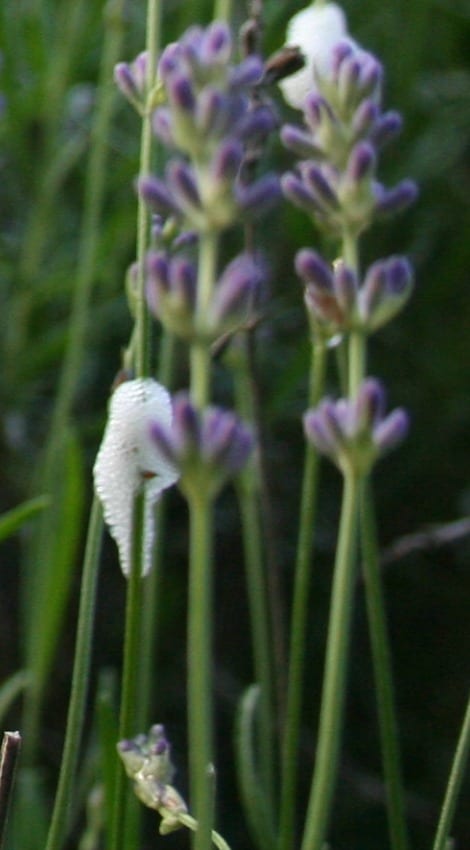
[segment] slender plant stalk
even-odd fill
[[[144,595],[142,609],[142,646],[146,647],[140,668],[141,676],[139,687],[139,700],[137,708],[138,728],[143,729],[151,723],[150,712],[153,694],[153,685],[155,681],[156,658],[157,654],[156,637],[158,633],[157,626],[160,598],[160,586],[163,562],[164,548],[162,541],[165,535],[166,520],[165,499],[160,499],[157,505],[155,513],[155,537],[156,541],[152,569],[146,580],[146,591]],[[163,328],[161,341],[158,374],[158,379],[167,389],[172,387],[175,356],[175,337]]]
[[[149,374],[149,318],[145,296],[145,257],[149,242],[150,212],[143,198],[139,195],[138,204],[137,227],[137,267],[138,271],[135,340],[134,361],[136,376],[143,377]],[[150,93],[156,82],[156,74],[157,58],[160,47],[161,35],[161,21],[162,9],[160,0],[148,0],[147,9],[146,40],[146,50],[148,55],[147,72],[147,89]],[[147,106],[142,122],[139,172],[140,176],[146,176],[150,173],[152,164],[152,126],[151,122],[152,110]]]
[[[391,850],[407,850],[409,843],[403,795],[403,782],[396,715],[391,661],[386,622],[385,602],[381,585],[380,568],[373,498],[370,480],[364,480],[362,489],[360,533],[362,556],[362,568],[365,585],[370,637],[371,641],[380,730],[383,765],[387,797],[388,820]]]
[[[131,737],[138,731],[135,727],[146,711],[146,701],[140,705],[140,697],[147,701],[149,692],[149,684],[143,682],[143,672],[139,674],[143,624],[142,597],[142,557],[145,534],[145,494],[140,492],[135,501],[133,529],[133,556],[131,573],[127,588],[123,667],[121,693],[119,729],[120,740]],[[139,196],[137,218],[137,262],[138,276],[135,320],[131,356],[136,376],[142,378],[148,376],[150,369],[150,327],[145,295],[145,257],[149,241],[150,214],[144,200]],[[111,831],[111,850],[121,850],[125,846],[138,846],[139,816],[134,800],[130,801],[130,790],[122,767],[116,756],[116,772]],[[147,91],[150,92],[155,84],[157,57],[160,40],[161,8],[160,0],[148,0],[146,25],[147,75]],[[149,175],[152,163],[152,142],[151,109],[147,106],[142,120],[139,175]],[[143,693],[139,693],[139,686],[143,686]],[[151,670],[147,667],[146,672],[148,676]]]
[[[470,750],[470,698],[467,706],[452,766],[444,799],[434,843],[433,850],[446,850],[449,846],[450,833],[459,795],[464,778]]]
[[[271,645],[271,629],[267,593],[259,497],[260,490],[259,469],[255,459],[241,472],[237,489],[242,525],[244,559],[246,570],[252,641],[252,647],[255,679],[261,688],[259,734],[260,766],[263,788],[269,808],[271,822],[274,822],[275,806],[274,755],[273,741],[274,727],[274,706],[273,659]],[[236,363],[234,369],[236,408],[241,418],[257,427],[252,394],[247,349],[249,342],[244,334],[236,353]]]
[[[322,850],[325,840],[330,817],[337,774],[343,721],[351,624],[356,573],[355,569],[360,487],[359,478],[352,472],[345,474],[338,543],[335,563],[326,656],[315,767],[309,801],[301,850]]]
[[[139,731],[135,729],[138,695],[137,691],[139,663],[139,656],[141,648],[141,618],[142,584],[143,540],[145,521],[145,494],[141,493],[136,496],[134,507],[134,518],[132,526],[132,565],[127,587],[123,667],[122,676],[119,727],[119,741],[133,736]],[[111,850],[121,850],[125,847],[137,846],[138,842],[137,834],[132,835],[133,829],[127,829],[127,813],[129,793],[128,783],[124,771],[119,763],[116,772],[112,816],[111,839]],[[137,824],[133,823],[134,831]]]
[[[58,784],[50,828],[47,841],[46,850],[60,850],[64,844],[71,801],[73,797],[73,786],[75,778],[84,719],[89,682],[89,677],[99,560],[103,525],[101,507],[99,501],[95,495],[91,511],[83,568],[74,663],[63,754]]]
[[[279,850],[290,850],[295,844],[295,822],[299,743],[305,658],[305,648],[309,603],[309,593],[312,569],[311,559],[317,499],[318,454],[309,440],[306,445],[300,512],[293,602],[292,609],[290,647],[288,669],[289,673],[285,725],[283,737],[282,766],[281,808],[279,838]],[[308,402],[308,408],[316,406],[323,394],[324,390],[327,350],[323,342],[319,341],[312,346]]]
[[[229,22],[231,18],[232,10],[232,0],[215,0],[214,7],[214,20]]]
[[[213,524],[211,498],[202,491],[189,494],[190,530],[190,555],[188,641],[187,653],[188,661],[188,727],[190,787],[191,803],[198,825],[194,843],[194,850],[206,850],[210,846],[213,817],[213,778],[211,773],[213,757],[212,657],[212,556]]]
[[[218,234],[214,232],[201,233],[200,240],[198,270],[197,300],[195,314],[196,329],[204,326],[205,316],[210,303],[215,282],[218,250]],[[191,380],[191,393],[194,404],[201,409],[205,407],[210,397],[211,361],[211,351],[205,339],[198,339],[191,345],[190,356]]]

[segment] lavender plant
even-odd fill
[[[317,1],[290,21],[287,49],[266,64],[258,53],[261,6],[252,5],[239,60],[229,24],[217,19],[206,27],[195,25],[160,53],[160,4],[149,0],[146,48],[133,62],[116,64],[114,81],[142,121],[136,256],[126,279],[127,302],[134,324],[109,401],[108,421],[93,470],[95,490],[85,554],[73,679],[62,765],[46,850],[62,849],[68,837],[88,687],[102,521],[108,525],[127,586],[119,722],[110,721],[115,739],[107,753],[104,802],[100,790],[89,795],[88,822],[79,850],[105,845],[112,850],[140,847],[140,822],[131,801],[128,778],[139,801],[159,814],[161,836],[183,827],[192,831],[194,850],[228,850],[228,843],[216,829],[216,757],[213,666],[215,502],[227,482],[236,482],[247,571],[256,682],[240,699],[237,748],[241,800],[254,843],[263,850],[288,850],[298,843],[303,850],[323,850],[328,839],[340,763],[355,592],[360,566],[365,586],[386,792],[390,848],[400,850],[410,848],[384,599],[381,583],[372,479],[377,462],[405,438],[410,422],[402,407],[387,413],[384,383],[368,374],[368,339],[395,318],[406,304],[414,284],[410,260],[397,254],[363,265],[362,238],[376,222],[401,212],[416,200],[417,186],[408,178],[388,189],[378,177],[381,152],[401,131],[401,116],[383,108],[383,67],[350,37],[343,12],[335,3]],[[302,284],[311,352],[303,429],[306,438],[284,699],[276,698],[274,658],[275,616],[267,597],[265,541],[268,536],[258,497],[266,483],[261,462],[260,426],[250,388],[255,379],[246,355],[247,341],[265,312],[266,262],[255,248],[258,223],[283,197],[311,219],[317,242],[298,251],[292,264]],[[188,803],[177,785],[164,726],[153,723],[147,735],[153,661],[142,662],[143,649],[159,629],[156,613],[155,561],[164,558],[163,493],[175,484],[181,490],[189,511],[187,666]],[[316,751],[306,811],[299,802],[299,749],[309,621],[314,529],[320,504],[320,460],[323,455],[337,467],[343,486],[332,586]],[[83,266],[67,358],[45,466],[48,471],[61,426],[68,420],[89,295],[95,243],[92,234],[102,201],[97,190],[84,231]],[[467,710],[432,850],[446,850],[470,741],[470,722]],[[280,85],[287,103],[303,112],[299,122],[282,126],[279,139],[293,157],[292,168],[280,178],[263,170],[263,153],[276,137],[282,104],[274,108],[272,83],[285,75]],[[219,407],[213,357],[225,352],[221,367],[235,388],[233,410]],[[28,723],[36,737],[45,671],[41,671]],[[177,351],[188,388],[171,396],[173,364]],[[166,164],[158,176],[153,169],[153,146],[165,151]],[[156,328],[161,342],[159,367],[153,359]],[[10,794],[0,771],[0,804]],[[216,10],[230,17],[223,2]]]

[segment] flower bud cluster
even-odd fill
[[[146,292],[149,309],[160,321],[174,333],[190,342],[197,340],[209,345],[219,337],[253,321],[264,277],[261,265],[251,254],[243,253],[234,258],[223,270],[215,286],[211,301],[204,313],[197,320],[195,308],[197,293],[197,271],[193,262],[179,255],[172,255],[164,251],[148,252],[146,266]]]
[[[145,114],[146,109],[154,107],[158,103],[161,86],[155,85],[153,79],[149,80],[149,57],[147,51],[142,51],[131,63],[121,62],[114,67],[114,81],[121,92],[141,115]],[[156,78],[156,67],[152,76]]]
[[[160,834],[166,834],[181,827],[179,815],[187,813],[187,805],[177,790],[171,784],[175,772],[170,757],[171,747],[165,736],[165,729],[160,723],[151,727],[148,735],[138,735],[133,739],[120,741],[117,745],[117,749],[127,774],[133,781],[135,794],[143,804],[157,811],[161,815]]]
[[[331,60],[327,71],[315,70],[315,88],[306,97],[303,105],[304,127],[285,125],[280,132],[283,144],[300,158],[296,170],[284,175],[281,182],[284,195],[309,214],[321,230],[333,237],[357,236],[369,227],[378,218],[401,211],[415,200],[417,192],[415,184],[410,180],[404,180],[391,189],[385,188],[376,177],[379,153],[383,146],[397,135],[401,128],[401,117],[394,111],[383,112],[381,107],[383,68],[375,57],[349,41],[340,41],[331,51]]]
[[[276,125],[276,119],[270,108],[263,104],[254,105],[249,96],[250,89],[261,81],[264,66],[258,57],[250,56],[237,65],[231,64],[232,42],[230,31],[224,23],[215,22],[206,28],[191,27],[179,41],[165,48],[159,63],[158,72],[167,103],[155,110],[153,117],[154,132],[165,145],[183,157],[169,161],[164,180],[148,175],[139,181],[139,191],[154,211],[166,216],[176,215],[199,232],[223,230],[232,224],[239,213],[259,213],[276,201],[279,195],[279,183],[273,175],[268,175],[245,187],[237,180],[244,157],[246,146],[265,139]]]
[[[408,417],[405,411],[399,407],[385,416],[385,393],[383,387],[377,380],[370,378],[363,382],[355,398],[351,400],[341,399],[334,401],[328,398],[323,400],[317,408],[307,411],[304,417],[304,428],[307,437],[319,451],[327,456],[345,473],[365,474],[370,470],[376,459],[389,451],[405,438],[408,428]]]
[[[160,421],[152,423],[150,433],[157,449],[180,473],[180,487],[186,495],[215,495],[227,479],[237,474],[245,465],[253,446],[253,437],[247,426],[243,424],[235,414],[211,406],[200,411],[193,405],[186,393],[180,393],[173,400],[173,422],[170,428]]]
[[[316,334],[328,340],[348,331],[359,331],[369,335],[393,318],[402,308],[411,294],[413,283],[412,267],[406,258],[397,255],[377,261],[370,266],[361,283],[356,272],[340,259],[331,266],[315,250],[303,249],[296,254],[295,263],[297,273],[305,285],[304,300]]]

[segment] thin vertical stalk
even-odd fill
[[[198,272],[197,299],[195,314],[196,333],[204,328],[205,318],[210,303],[215,282],[217,261],[218,243],[218,232],[209,231],[201,234],[199,251]],[[209,346],[206,340],[199,338],[192,344],[190,354],[191,380],[191,393],[194,404],[201,409],[207,404],[210,396],[211,354]]]
[[[213,755],[212,655],[212,561],[213,521],[211,499],[207,494],[201,491],[188,494],[190,518],[190,552],[188,642],[187,650],[188,664],[188,731],[190,787],[191,804],[198,826],[194,840],[194,850],[209,850],[213,817],[213,779],[211,774]]]
[[[470,698],[466,710],[454,758],[445,795],[434,843],[433,850],[447,850],[449,845],[450,833],[459,795],[465,774],[466,766],[470,750]]]
[[[148,207],[143,198],[139,195],[138,202],[137,225],[137,267],[138,271],[136,317],[134,337],[135,343],[134,358],[136,376],[143,377],[149,374],[149,340],[150,334],[148,313],[145,296],[145,257],[149,242],[150,212]],[[149,0],[147,7],[146,38],[146,49],[148,57],[147,72],[147,92],[151,93],[156,81],[156,69],[161,37],[161,21],[162,9],[160,0]],[[152,160],[152,126],[151,122],[152,110],[148,103],[142,121],[139,172],[140,176],[148,176],[151,170]]]
[[[325,666],[315,767],[309,801],[301,850],[322,850],[325,840],[329,822],[337,774],[343,721],[347,674],[350,631],[353,607],[359,499],[359,478],[351,471],[345,474],[339,534],[335,563]]]
[[[141,620],[143,541],[145,518],[145,494],[140,492],[135,499],[132,529],[132,565],[127,587],[126,604],[124,650],[119,725],[119,741],[136,735],[135,723],[137,714],[139,655],[141,644]],[[127,780],[122,765],[117,765],[112,813],[111,844],[112,850],[122,850],[126,846],[134,846],[126,829],[126,818],[128,798]],[[138,836],[133,835],[135,843]]]
[[[271,630],[266,583],[263,540],[259,497],[260,485],[256,459],[252,461],[240,474],[237,490],[242,526],[243,543],[249,605],[253,658],[255,679],[261,689],[259,734],[260,766],[263,788],[269,806],[271,822],[274,818],[275,806],[274,757],[273,739],[274,729],[274,704],[273,659],[271,645]],[[235,386],[236,408],[241,417],[256,427],[256,419],[250,383],[247,336],[244,334],[236,354],[236,364],[233,369]]]
[[[283,736],[281,806],[279,840],[279,850],[289,850],[295,845],[295,821],[298,766],[298,753],[301,717],[306,638],[312,565],[311,561],[317,499],[318,453],[309,440],[306,445],[300,511],[291,624],[290,647],[288,669],[289,673],[285,725]],[[323,394],[327,359],[327,349],[322,341],[312,344],[308,404],[309,408],[317,405]]]
[[[365,376],[366,364],[366,339],[362,331],[352,331],[349,339],[348,356],[349,375],[348,380],[348,394],[350,398],[355,397],[362,382]]]
[[[138,727],[142,729],[149,724],[149,710],[152,703],[152,686],[155,680],[155,661],[157,653],[156,644],[156,628],[160,599],[160,586],[163,556],[162,540],[165,534],[166,519],[165,500],[161,498],[157,505],[155,513],[155,534],[156,544],[151,572],[146,581],[146,591],[144,595],[142,611],[142,646],[146,648],[142,658],[141,671],[141,678],[139,686],[138,721]],[[172,384],[175,355],[175,338],[166,329],[162,329],[158,375],[158,379],[165,387],[170,388]]]
[[[407,850],[409,843],[403,795],[403,783],[396,716],[390,650],[387,631],[385,605],[380,578],[380,567],[373,499],[370,481],[365,480],[362,487],[360,533],[362,556],[362,568],[365,585],[370,637],[371,641],[380,730],[383,765],[387,799],[389,833],[392,850]]]
[[[214,12],[213,16],[214,20],[221,21],[229,22],[231,17],[232,11],[232,0],[215,0],[214,7]]]
[[[69,704],[63,754],[58,784],[50,828],[47,841],[46,850],[60,850],[65,841],[70,804],[73,797],[73,788],[83,727],[89,681],[89,677],[99,560],[103,522],[100,502],[95,495],[91,511],[86,547],[84,558],[76,641],[70,700]]]

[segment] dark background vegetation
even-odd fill
[[[386,103],[405,114],[404,134],[385,154],[381,173],[386,183],[412,175],[422,190],[416,207],[390,224],[373,230],[364,245],[365,260],[396,252],[410,254],[416,268],[417,288],[406,311],[372,341],[369,371],[385,379],[392,405],[404,405],[411,411],[412,429],[407,443],[379,467],[376,480],[383,547],[403,536],[470,515],[469,449],[470,269],[470,4],[464,0],[364,0],[345,3],[354,37],[382,58],[386,67]],[[34,475],[47,435],[65,341],[76,262],[89,131],[102,41],[102,2],[84,3],[80,37],[71,47],[65,90],[55,106],[52,159],[73,139],[78,151],[55,185],[48,206],[38,209],[38,196],[52,156],[44,144],[54,55],[61,41],[63,20],[73,4],[58,0],[3,2],[0,14],[1,90],[6,98],[0,125],[0,509],[9,509],[34,493]],[[383,568],[394,657],[410,820],[416,850],[429,848],[467,696],[469,665],[469,536],[435,547],[423,546]],[[275,523],[273,531],[286,607],[289,599],[302,454],[299,418],[304,406],[308,348],[300,288],[291,268],[294,251],[317,240],[304,216],[291,208],[277,212],[258,233],[272,271],[268,320],[259,332],[257,346]],[[74,413],[88,494],[91,468],[103,427],[108,393],[131,327],[123,286],[125,271],[134,254],[135,200],[132,185],[138,162],[138,119],[124,102],[120,102],[113,123],[108,184],[87,341],[78,383]],[[234,705],[253,675],[249,660],[249,627],[235,505],[227,493],[219,505],[216,660],[219,721],[218,784],[220,822],[234,848],[249,848],[235,789],[232,741]],[[377,728],[364,604],[359,586],[343,763],[330,843],[338,850],[377,850],[386,846]],[[186,512],[176,491],[169,497],[168,556],[162,579],[162,604],[154,719],[165,722],[174,744],[181,788],[185,787],[184,650]],[[308,682],[302,750],[303,794],[307,790],[314,744],[339,489],[336,473],[325,468],[313,593]],[[46,796],[51,794],[59,758],[71,670],[80,552],[63,637],[55,657],[42,724],[40,766]],[[2,545],[0,570],[0,679],[5,679],[22,665],[20,586],[23,542],[16,538]],[[119,670],[124,589],[113,543],[105,542],[95,646],[94,682],[100,669]],[[210,2],[164,2],[165,42],[173,39],[190,23],[210,20]],[[264,48],[267,55],[283,43],[285,23],[301,4],[264,0]],[[123,59],[130,60],[144,45],[144,0],[128,4]],[[464,850],[470,846],[467,784],[456,822],[457,847]],[[47,237],[37,251],[30,232],[37,216],[46,216]],[[275,140],[269,150],[270,163],[280,171],[289,161]],[[185,837],[154,838],[152,818],[148,848],[164,841],[175,848],[185,846]],[[16,702],[7,719],[11,729],[22,726]],[[221,365],[218,377],[221,393],[227,395],[226,373]],[[245,3],[235,1],[237,24],[245,17]],[[175,383],[184,387],[186,376],[182,365]]]

